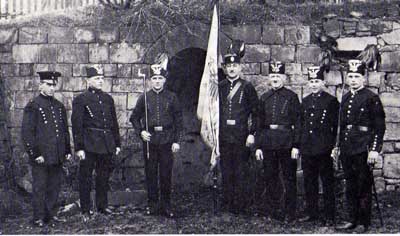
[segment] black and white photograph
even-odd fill
[[[85,235],[98,234],[399,234],[400,228],[400,0],[0,0],[0,235],[45,234]]]

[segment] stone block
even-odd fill
[[[244,75],[243,78],[244,79],[252,83],[252,84],[255,88],[259,96],[260,96],[266,91],[269,89],[268,78],[268,76],[256,75]]]
[[[11,53],[12,51],[12,44],[0,44],[0,52],[4,53],[5,52]]]
[[[8,127],[12,128],[21,127],[23,116],[23,109],[13,109],[9,111],[7,115],[8,115]],[[19,137],[13,137],[15,140],[11,143],[13,144],[17,144],[18,142]],[[23,106],[24,108],[26,104],[23,104]],[[25,101],[28,102],[29,100]],[[19,134],[18,136],[20,136]]]
[[[399,72],[400,70],[400,51],[394,51],[390,52],[382,52],[381,55],[382,60],[380,68],[380,71],[391,72]]]
[[[88,64],[74,64],[72,68],[72,72],[73,76],[78,76],[85,77],[87,76],[85,67],[90,65]]]
[[[285,66],[285,70],[286,74],[291,75],[295,75],[293,74],[300,75],[302,74],[301,65],[300,63],[286,63]]]
[[[150,66],[145,64],[133,64],[131,68],[132,68],[132,77],[136,79],[142,79],[142,77],[140,77],[139,78],[138,73],[140,69],[140,72],[146,75],[146,78],[149,78],[150,72]]]
[[[138,99],[142,93],[136,92],[134,93],[128,93],[127,104],[127,109],[130,110],[134,109],[136,105]]]
[[[339,51],[361,51],[365,49],[366,47],[367,46],[371,44],[376,45],[377,43],[377,38],[375,37],[348,37],[344,38],[339,38],[335,41],[337,41],[338,45],[337,47]]]
[[[112,91],[112,83],[113,79],[114,78],[106,77],[105,76],[103,85],[102,89],[104,92],[108,92],[108,93]]]
[[[97,41],[100,43],[114,43],[119,41],[119,29],[117,28],[110,28],[104,27],[106,28],[102,28],[97,31]]]
[[[263,25],[262,39],[262,43],[265,44],[283,44],[284,42],[284,28],[280,26],[276,25],[270,25],[266,24],[268,25]]]
[[[308,80],[307,81],[307,76],[302,75],[298,74],[294,74],[296,75],[291,75],[289,76],[289,80],[288,80],[290,85],[306,85]],[[301,96],[301,93],[300,94]]]
[[[143,92],[143,84],[142,80],[136,79],[126,79],[114,78],[113,80],[112,91],[115,92]]]
[[[19,75],[22,76],[32,76],[33,74],[33,64],[29,63],[27,64],[19,64]]]
[[[82,91],[86,89],[86,82],[84,78],[80,77],[64,77],[63,79],[62,90],[65,91],[71,91],[69,92],[78,91]]]
[[[55,44],[47,44],[45,45],[40,45],[39,58],[39,62],[42,63],[56,63],[57,61],[57,45]]]
[[[384,160],[383,156],[381,155],[379,155],[374,166],[374,168],[378,169],[382,169],[383,168]]]
[[[89,44],[89,62],[92,63],[107,63],[109,60],[109,48],[107,44]]]
[[[14,104],[13,108],[20,109],[24,108],[31,99],[34,98],[35,94],[34,92],[22,91],[17,91],[13,93],[13,98]],[[23,81],[20,82],[23,83]]]
[[[261,74],[264,75],[268,75],[269,73],[269,63],[261,63]]]
[[[285,35],[285,43],[288,44],[295,44],[293,45],[302,44],[309,44],[310,42],[310,27],[308,26],[286,26],[284,31]]]
[[[85,27],[77,27],[79,28],[74,28],[74,42],[79,43],[92,43],[96,41],[96,34],[94,29],[93,28]]]
[[[368,83],[367,81],[368,86],[372,87],[379,88],[381,84],[385,79],[385,73],[383,72],[369,72],[368,75],[368,79],[367,77]]]
[[[14,45],[13,46],[13,60],[17,63],[35,63],[39,62],[39,58],[40,46],[38,45],[16,44]]]
[[[127,107],[127,93],[113,93],[112,96],[113,97],[116,109],[117,110],[121,110],[125,111]]]
[[[340,31],[341,27],[340,22],[336,19],[329,19],[323,23],[323,28],[327,35],[332,37],[334,38],[338,38],[340,35]]]
[[[342,79],[341,72],[339,71],[334,71],[332,70],[328,72],[330,73],[325,73],[325,78],[327,86],[328,85],[335,85],[335,86],[343,84],[342,83]]]
[[[117,65],[115,64],[104,64],[103,67],[103,69],[105,76],[116,76],[117,74]]]
[[[288,62],[292,62],[294,61],[295,51],[295,47],[293,46],[271,46],[271,60],[275,61]]]
[[[51,70],[50,69],[50,65],[48,64],[34,64],[34,71],[35,73],[39,71]]]
[[[2,78],[4,87],[8,93],[12,92],[13,91],[19,91],[24,90],[24,77],[4,77],[6,78]]]
[[[390,32],[391,33],[386,33],[379,35],[378,36],[384,40],[387,44],[400,44],[400,29],[396,29]]]
[[[25,79],[24,82],[24,89],[27,91],[38,91],[40,82],[40,80],[38,76],[33,76],[35,77],[30,77]]]
[[[120,128],[124,127],[125,128],[130,126],[129,121],[129,114],[126,110],[120,109],[118,109],[122,104],[117,105],[118,101],[118,97],[116,100],[114,96],[113,96],[115,103],[116,108],[116,112],[118,123]],[[126,100],[125,102],[126,105]],[[126,95],[125,98],[126,99]]]
[[[140,44],[137,44],[129,45],[126,43],[123,43],[119,44],[111,44],[110,55],[110,59],[112,63],[137,63],[143,61],[145,55],[146,49],[146,47]]]
[[[74,97],[74,93],[72,92],[67,92],[65,91],[61,92],[59,91],[55,93],[54,97],[60,101],[62,103],[63,103],[67,111],[68,110],[72,110],[72,102]]]
[[[271,52],[270,47],[266,45],[257,44],[255,45],[246,45],[246,51],[245,55],[243,59],[246,62],[265,62],[270,60],[270,56]]]
[[[0,44],[12,44],[16,42],[17,42],[18,36],[18,30],[15,28],[3,28],[5,29],[0,29]]]
[[[385,142],[386,141],[394,141],[399,140],[400,128],[400,124],[398,123],[386,123],[386,129],[384,137]]]
[[[398,107],[384,107],[385,114],[386,116],[385,121],[388,122],[392,122],[397,123],[395,122],[400,122],[400,108]]]
[[[47,43],[47,29],[38,27],[24,27],[20,29],[19,30],[19,43],[22,44],[26,44]]]
[[[224,25],[223,27],[222,25],[222,30],[229,38],[237,40],[242,40],[246,43],[249,44],[256,44],[261,42],[261,25],[250,25],[230,26]]]
[[[374,169],[373,172],[373,176],[375,177],[379,177],[383,175],[383,170],[381,169]]]
[[[393,22],[391,21],[382,21],[382,19],[371,19],[369,23],[371,27],[371,32],[374,34],[379,34],[388,32],[392,31],[393,27]]]
[[[0,66],[1,76],[2,78],[6,77],[17,76],[19,75],[19,68],[18,64],[3,64]]]
[[[400,150],[400,142],[395,142],[394,145],[394,151],[399,152]]]
[[[69,27],[50,27],[48,31],[48,41],[49,43],[60,44],[66,44],[73,43],[74,41],[74,37],[75,33],[73,28]]]
[[[396,190],[396,186],[394,185],[386,185],[386,191],[395,191]]]
[[[383,91],[390,91],[394,90],[399,91],[400,89],[400,74],[398,73],[387,73],[385,82],[383,87],[382,88]]]
[[[394,154],[385,154],[384,161],[383,169],[384,177],[394,179],[400,179],[400,154],[396,153]]]
[[[300,63],[309,63],[318,64],[318,58],[321,51],[320,47],[316,46],[297,46],[296,57],[296,61]]]
[[[260,74],[260,63],[244,63],[242,67],[242,73],[245,74]]]
[[[395,146],[393,142],[384,142],[382,148],[382,152],[385,153],[393,153],[395,150]]]
[[[383,106],[388,107],[400,107],[399,100],[400,102],[400,94],[395,92],[393,93],[381,93],[379,96],[381,99]]]
[[[89,57],[89,52],[88,45],[86,44],[59,44],[61,45],[57,45],[57,62],[60,63],[88,63]]]
[[[375,180],[375,185],[377,193],[381,193],[385,191],[386,183],[384,178],[382,177],[376,177]]]
[[[369,21],[360,21],[357,26],[357,31],[359,31],[364,32],[369,31],[371,30],[371,26]]]
[[[4,53],[0,53],[0,63],[13,63],[13,54],[11,52],[8,52]]]
[[[131,64],[118,64],[117,69],[117,77],[121,77],[130,78],[132,75],[132,71]]]
[[[55,70],[61,73],[62,75],[62,77],[71,77],[72,75],[72,64],[56,64],[54,70]]]

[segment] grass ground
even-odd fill
[[[234,215],[230,213],[221,213],[213,214],[213,208],[212,193],[208,190],[203,190],[193,193],[175,194],[174,199],[174,204],[177,215],[175,219],[170,219],[160,216],[144,216],[142,206],[132,204],[115,208],[115,214],[111,216],[105,216],[95,213],[91,221],[87,224],[83,224],[77,211],[67,217],[67,222],[51,227],[38,228],[32,227],[31,220],[32,209],[26,209],[24,213],[7,218],[2,224],[0,230],[0,234],[151,234],[223,234],[244,233],[248,234],[275,233],[317,233],[321,234],[330,233],[349,233],[345,231],[338,231],[331,227],[324,227],[316,223],[296,223],[292,225],[285,225],[284,223],[261,216],[256,216]],[[369,233],[400,233],[400,203],[399,192],[386,192],[379,195],[385,227],[380,227],[378,215],[375,206],[373,206],[372,215],[372,226]],[[345,204],[339,204],[337,207],[338,214],[337,221],[342,222],[345,215],[344,210]],[[302,215],[303,200],[299,197],[299,216]]]

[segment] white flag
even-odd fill
[[[206,57],[205,66],[201,81],[197,111],[197,115],[201,122],[201,135],[204,141],[212,150],[212,154],[210,163],[214,168],[220,155],[219,150],[219,142],[218,138],[219,134],[219,108],[218,85],[218,42],[219,20],[216,3],[213,8],[213,13]]]

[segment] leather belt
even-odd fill
[[[277,130],[290,130],[294,129],[292,127],[292,125],[282,125],[274,124],[270,124],[270,125],[266,127],[266,129]]]
[[[86,128],[86,129],[98,131],[105,132],[103,131],[108,132],[112,130],[109,129],[95,128],[88,127],[90,128]]]
[[[346,128],[347,130],[356,129],[363,132],[368,132],[370,130],[369,127],[365,126],[351,125],[347,125]]]
[[[168,130],[169,130],[173,127],[169,126],[170,127],[161,126],[155,126],[153,127],[149,127],[149,131],[152,132],[162,132]]]

